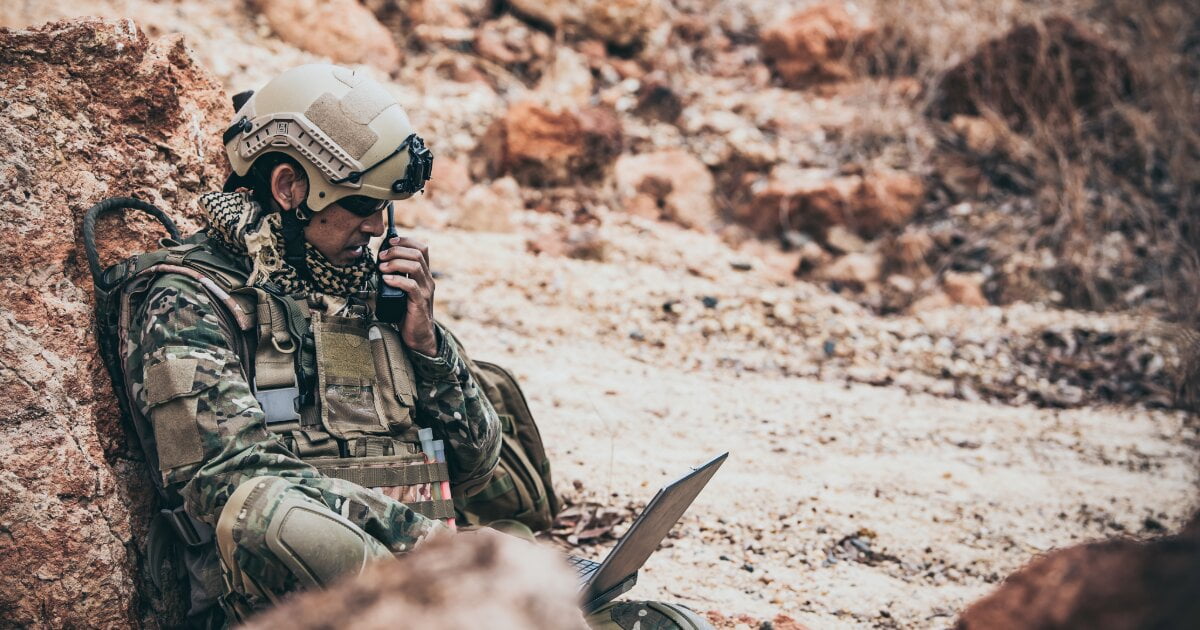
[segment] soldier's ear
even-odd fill
[[[301,205],[308,193],[307,181],[304,173],[292,164],[284,163],[276,166],[272,169],[270,181],[272,196],[283,210],[292,210]]]

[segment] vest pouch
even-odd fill
[[[331,458],[313,458],[305,460],[325,476],[342,479],[364,487],[374,489],[400,501],[415,511],[431,519],[446,519],[454,517],[454,506],[452,501],[441,499],[436,486],[449,479],[448,470],[446,463],[430,463],[422,453],[369,457]]]
[[[316,349],[318,381],[317,393],[321,424],[329,434],[344,441],[367,435],[387,435],[390,429],[379,413],[375,393],[376,371],[368,334],[369,323],[362,319],[334,316],[313,312],[311,323]]]
[[[398,331],[386,324],[376,323],[368,329],[368,333],[377,381],[376,400],[378,413],[386,422],[394,435],[415,439],[414,419],[415,415],[415,380],[410,358],[404,348]]]

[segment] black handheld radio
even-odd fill
[[[404,290],[390,286],[384,282],[383,273],[377,266],[378,282],[378,292],[375,310],[376,317],[379,321],[387,323],[398,323],[403,320],[407,309],[407,295]],[[387,208],[388,226],[381,249],[381,251],[388,248],[392,239],[398,236],[395,228],[393,210],[393,204],[389,203]]]

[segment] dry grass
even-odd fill
[[[934,268],[959,268],[982,256],[1005,272],[990,285],[993,300],[1046,299],[1067,307],[1102,310],[1138,308],[1195,329],[1200,323],[1200,47],[1200,4],[1179,1],[1089,0],[1067,3],[1001,1],[923,0],[898,3],[879,0],[871,5],[878,31],[864,67],[882,78],[915,78],[925,89],[913,107],[928,114],[924,130],[910,129],[904,135],[916,138],[927,132],[940,140],[929,153],[908,151],[914,170],[922,170],[941,183],[922,220],[929,224],[948,221],[947,208],[963,200],[979,208],[1018,208],[985,234],[977,223],[962,226],[978,235],[978,242],[941,255]],[[987,131],[986,142],[968,142],[963,133],[967,123]],[[876,120],[863,129],[864,138],[896,126]],[[982,181],[951,182],[964,170]],[[892,113],[894,123],[911,124],[910,116]],[[1197,373],[1186,378],[1194,389]],[[1007,43],[999,39],[1016,32]]]

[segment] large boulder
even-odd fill
[[[619,154],[622,144],[621,124],[613,111],[602,107],[555,106],[529,100],[513,104],[488,130],[480,146],[492,176],[510,174],[522,184],[536,186],[569,184],[578,181],[592,181],[601,178],[607,164]]]
[[[436,538],[396,563],[379,563],[356,577],[324,591],[313,591],[296,597],[242,626],[242,630],[313,630],[339,627],[360,630],[388,630],[399,627],[471,630],[478,628],[503,628],[539,630],[584,630],[585,626],[577,602],[576,580],[561,555],[518,539],[493,532]]]
[[[140,568],[145,530],[154,501],[146,470],[122,426],[110,381],[98,356],[92,326],[91,280],[77,235],[84,210],[104,197],[132,194],[169,210],[185,232],[197,228],[194,198],[223,184],[223,150],[219,138],[231,108],[216,79],[196,64],[179,36],[150,41],[132,20],[89,20],[50,23],[30,30],[0,29],[0,205],[0,440],[0,614],[6,626],[121,627],[177,623],[179,610],[137,592],[148,583]],[[163,233],[152,220],[109,218],[98,230],[109,259],[150,248]]]
[[[760,48],[763,56],[784,85],[791,87],[803,87],[817,83],[842,80],[854,75],[852,61],[867,48],[874,36],[874,30],[861,18],[849,13],[841,3],[822,3],[807,8],[769,26],[761,33]]]
[[[373,12],[357,0],[250,0],[251,6],[260,13],[280,39],[306,51],[329,58],[337,63],[356,64],[369,64],[387,72],[398,70],[403,56],[391,33],[381,24]]]

